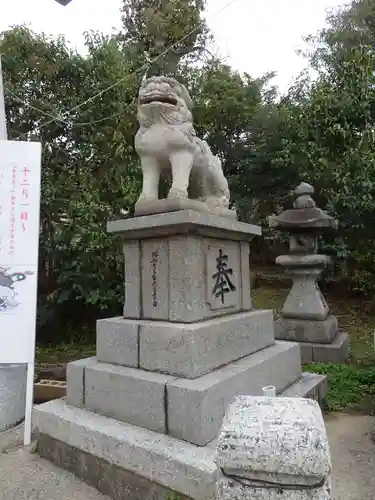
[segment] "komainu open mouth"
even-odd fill
[[[154,103],[159,103],[168,104],[174,106],[178,105],[177,104],[177,99],[174,98],[170,96],[165,96],[159,94],[155,94],[151,95],[152,94],[148,95],[147,95],[140,98],[140,102],[142,105]]]

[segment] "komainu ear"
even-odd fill
[[[193,108],[194,104],[187,89],[184,84],[179,83],[180,91],[180,95],[184,100],[188,108],[189,109],[191,110]]]

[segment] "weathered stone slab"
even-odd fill
[[[218,498],[227,500],[235,498],[243,500],[262,499],[273,500],[277,498],[300,500],[331,500],[331,463],[329,446],[322,414],[318,404],[310,399],[287,398],[241,397],[235,399],[226,412],[217,446],[217,455],[216,462],[223,472],[224,478],[218,484]]]
[[[148,238],[172,236],[195,233],[203,236],[236,241],[250,241],[255,236],[261,236],[261,227],[240,222],[229,218],[188,210],[181,210],[172,212],[131,218],[108,222],[107,229],[109,233],[118,233],[123,240],[132,240]]]
[[[169,273],[170,291],[169,320],[175,322],[184,322],[189,323],[216,316],[236,313],[241,310],[243,293],[242,289],[240,243],[235,241],[231,242],[222,239],[202,238],[198,236],[189,235],[172,237],[169,240]]]
[[[210,448],[203,448],[179,441],[173,438],[99,415],[86,410],[77,409],[68,405],[63,400],[56,400],[34,407],[33,413],[34,424],[41,434],[64,443],[67,445],[116,467],[186,496],[195,500],[213,500],[215,496],[215,485],[219,475],[218,467],[214,462],[216,451]],[[73,454],[75,473],[82,469],[82,455]],[[136,483],[133,488],[146,492],[148,486]],[[60,459],[61,466],[67,466],[67,460],[63,460],[65,452],[61,452]],[[122,499],[152,498],[146,495],[142,497],[123,496]],[[50,448],[47,459],[55,452]],[[100,465],[98,471],[105,470]],[[51,441],[47,446],[52,446]],[[114,474],[110,469],[109,474]]]
[[[264,474],[269,474],[269,480],[284,482],[286,477],[290,478],[289,484],[295,482],[299,484],[312,485],[326,478],[331,472],[331,464],[329,448],[322,412],[317,402],[309,399],[299,398],[286,398],[246,397],[240,396],[229,406],[222,425],[217,449],[218,453],[216,462],[223,471],[229,473],[240,473],[252,479],[266,479]]]
[[[320,321],[295,319],[280,317],[275,322],[275,338],[282,340],[286,340],[298,342],[308,342],[330,344],[335,337],[338,331],[338,322],[336,316],[329,315],[326,320]]]
[[[113,500],[145,500],[164,500],[176,497],[182,500],[189,500],[190,497],[180,494],[138,475],[121,468],[93,455],[44,434],[40,434],[38,440],[37,451],[40,456],[50,461],[59,467],[68,471]]]
[[[167,383],[173,381],[174,377],[146,371],[101,363],[86,368],[85,383],[85,407],[91,410],[113,418],[159,432],[165,433],[167,429],[165,406],[165,387]]]
[[[317,489],[307,490],[276,489],[262,488],[251,488],[248,486],[229,479],[221,479],[217,484],[217,495],[216,500],[335,500],[332,495],[332,482],[330,478],[325,481],[322,487]]]
[[[131,367],[138,367],[139,359],[139,335],[140,323],[136,320],[125,320],[121,317],[105,319],[97,320],[96,348],[97,356],[98,361],[105,363],[116,364]]]
[[[232,219],[236,219],[237,215],[235,210],[231,210],[221,207],[210,207],[205,203],[195,200],[187,198],[171,198],[167,199],[149,200],[144,200],[141,202],[137,202],[135,206],[135,215],[139,216],[143,215],[147,215],[165,213],[184,210],[192,210],[196,212],[203,212],[208,213],[222,217],[228,217]]]
[[[190,324],[185,324],[162,322],[140,322],[140,367],[145,370],[156,371],[187,378],[196,378],[220,367],[274,344],[273,325],[273,311],[258,310],[209,320],[202,322]]]
[[[85,369],[89,366],[95,365],[97,363],[97,359],[98,358],[94,357],[84,359],[71,362],[67,364],[67,388],[66,399],[68,404],[75,406],[80,407],[84,406],[85,400]]]
[[[294,343],[282,342],[277,342],[274,346],[270,347],[194,380],[178,379],[167,383],[167,406],[169,435],[200,445],[205,445],[214,439],[217,435],[227,406],[235,396],[242,394],[249,395],[261,395],[263,387],[267,385],[275,385],[278,393],[282,391],[297,380],[301,374],[301,367],[299,345]]]
[[[190,323],[203,319],[208,316],[209,309],[205,301],[206,286],[205,283],[205,257],[202,237],[191,235],[186,236],[178,236],[169,238],[169,269],[170,291],[169,321]]]

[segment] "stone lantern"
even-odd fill
[[[275,336],[281,340],[292,340],[300,343],[303,363],[317,362],[338,363],[345,362],[348,356],[348,333],[339,330],[337,318],[330,314],[330,309],[318,285],[317,281],[322,272],[330,262],[330,256],[318,254],[318,236],[337,230],[338,224],[336,220],[317,207],[312,197],[315,188],[306,183],[302,183],[293,191],[296,197],[292,209],[284,211],[279,216],[269,216],[269,227],[289,234],[289,254],[280,256],[276,259],[276,263],[284,267],[287,273],[293,279],[293,284],[282,310],[280,318],[275,322]]]

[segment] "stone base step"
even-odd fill
[[[219,476],[219,470],[215,463],[216,451],[209,447],[199,447],[174,438],[67,405],[63,400],[56,400],[34,407],[33,422],[39,433],[38,444],[38,451],[41,456],[68,470],[115,500],[149,499],[164,500],[171,490],[194,500],[207,500],[214,498],[216,482]]]
[[[321,404],[325,395],[327,391],[327,377],[324,375],[314,374],[316,373],[303,372],[301,378],[281,393],[280,396],[286,397],[301,398],[307,398],[312,399],[316,401]]]
[[[97,357],[100,362],[119,365],[147,370],[185,378],[197,378],[213,370],[263,349],[274,344],[274,323],[272,311],[264,310],[255,310],[188,324],[146,320],[131,320],[120,317],[98,320],[97,325]]]
[[[168,436],[68,405],[64,400],[56,400],[34,407],[33,414],[34,430],[38,436],[38,454],[72,473],[114,500],[133,500],[146,499],[161,500],[177,497],[183,500],[213,500],[216,496],[216,483],[220,476],[220,471],[215,462],[216,456],[216,441],[202,447]],[[325,378],[319,375],[304,373],[300,379],[281,394],[288,397],[311,396],[321,397],[325,388]]]
[[[350,346],[348,333],[340,330],[331,344],[301,342],[299,343],[301,351],[301,359],[303,364],[317,363],[332,364],[342,364],[346,363],[349,357]]]
[[[298,343],[276,342],[274,345],[195,379],[179,378],[159,373],[98,362],[92,358],[68,364],[68,379],[67,402],[116,419],[175,437],[202,446],[214,439],[218,432],[227,406],[236,395],[262,395],[262,387],[275,384],[278,394],[300,378],[301,374],[300,350]]]

